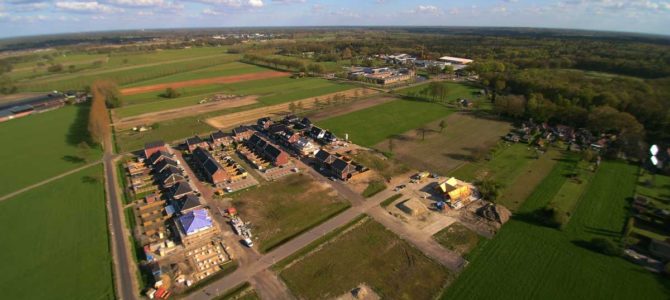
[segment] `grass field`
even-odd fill
[[[579,202],[572,218],[562,231],[515,219],[506,224],[494,239],[477,248],[469,257],[471,263],[441,298],[446,299],[666,299],[670,294],[670,285],[667,279],[663,279],[621,258],[602,255],[581,246],[579,242],[596,237],[617,239],[623,229],[627,212],[627,198],[633,195],[637,178],[637,167],[617,162],[604,162],[599,169]],[[520,212],[532,212],[547,205],[554,197],[568,179],[565,175],[565,167],[574,162],[560,161],[521,207]]]
[[[460,98],[467,99],[476,102],[482,101],[485,99],[480,94],[480,88],[468,84],[451,82],[444,81],[439,83],[447,88],[447,92],[446,101],[453,102]],[[421,91],[427,88],[429,84],[423,84],[397,90],[395,92],[401,95],[413,98],[422,99],[428,99],[429,97],[422,95]]]
[[[433,235],[433,238],[439,243],[446,248],[457,252],[462,255],[466,255],[477,246],[482,238],[475,232],[466,227],[460,223],[455,222]]]
[[[411,130],[393,138],[393,140],[388,139],[376,144],[375,148],[387,152],[393,152],[395,158],[417,170],[427,170],[442,175],[446,175],[459,166],[469,163],[474,160],[473,155],[479,148],[485,148],[489,145],[494,145],[512,128],[510,123],[485,117],[481,117],[471,113],[458,112],[423,125],[428,130],[425,134],[416,130]],[[447,126],[443,129],[439,126],[442,121]]]
[[[273,78],[271,79],[254,80],[231,84],[225,84],[209,85],[179,89],[181,96],[173,99],[168,99],[161,96],[165,91],[147,93],[125,96],[126,106],[115,110],[115,114],[122,118],[152,112],[189,106],[198,104],[202,100],[218,93],[240,95],[260,95],[258,101],[264,105],[272,105],[347,90],[355,87],[351,85],[340,84],[317,78],[304,78],[300,79],[282,78]]]
[[[332,240],[327,244],[280,272],[280,276],[295,295],[301,299],[324,299],[337,297],[364,283],[371,287],[383,299],[432,299],[453,278],[448,270],[426,257],[419,251],[387,230],[381,225],[367,218],[363,223]]]
[[[308,175],[296,174],[254,189],[241,191],[233,196],[233,205],[237,208],[242,219],[253,223],[253,233],[258,239],[258,246],[261,252],[266,252],[288,240],[298,234],[326,220],[349,206],[347,202],[339,197],[336,192],[328,186],[315,182]]]
[[[426,102],[398,100],[357,111],[318,122],[318,125],[334,132],[338,136],[343,137],[348,134],[351,141],[357,144],[365,146],[372,146],[394,135],[400,134],[410,130],[418,128],[425,124],[437,119],[445,117],[450,114],[452,110],[440,105]]]
[[[112,276],[112,261],[109,253],[102,165],[98,165],[21,194],[11,199],[0,202],[0,239],[4,249],[0,253],[0,258],[3,262],[0,274],[0,288],[4,299],[115,299]]]
[[[362,224],[335,238],[324,246],[308,255],[282,271],[279,275],[294,294],[301,299],[320,299],[333,298],[346,293],[362,283],[368,284],[383,299],[432,299],[452,277],[448,270],[425,256],[419,251],[387,230],[381,225],[367,218]]]
[[[76,106],[67,106],[60,109],[13,120],[0,124],[0,134],[4,141],[0,153],[0,160],[3,170],[0,174],[0,196],[54,176],[83,165],[88,161],[98,159],[102,153],[98,148],[85,150],[77,146],[82,143],[90,142],[87,131],[88,107],[81,105]]]

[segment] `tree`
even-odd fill
[[[493,180],[489,178],[484,179],[479,181],[475,183],[481,196],[486,199],[493,201],[499,196],[501,185]]]
[[[97,92],[99,96],[103,98],[105,103],[108,108],[117,108],[123,106],[123,100],[118,86],[115,82],[108,80],[100,80],[93,83],[91,87],[93,93]]]
[[[342,59],[351,59],[352,57],[352,52],[350,48],[348,47],[342,51]]]
[[[106,104],[106,97],[102,89],[97,85],[102,83],[100,82],[94,82],[91,87],[93,98],[89,114],[89,118],[88,129],[92,142],[102,145],[104,141],[110,133],[110,122]]]
[[[438,125],[440,128],[440,133],[444,132],[443,131],[447,126],[446,122],[445,120],[441,120],[439,124]]]
[[[424,127],[421,127],[416,130],[421,134],[422,138],[422,141],[425,140],[425,135],[428,130],[428,129]]]
[[[176,98],[180,96],[180,93],[175,89],[171,87],[167,87],[163,95],[164,97],[169,98]]]
[[[296,102],[291,102],[288,107],[290,112],[293,114],[295,114],[296,113],[297,107],[295,103]]]

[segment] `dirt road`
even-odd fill
[[[198,104],[186,107],[179,108],[148,113],[130,117],[118,119],[113,115],[113,120],[114,124],[117,129],[126,129],[141,125],[152,124],[157,122],[196,115],[208,112],[243,106],[257,103],[257,96],[248,96],[228,100],[218,101],[202,104]]]
[[[347,97],[352,97],[356,94],[363,95],[371,95],[379,92],[364,88],[359,88],[341,92],[333,93],[316,97],[308,98],[293,102],[279,104],[271,106],[263,107],[246,111],[219,116],[207,119],[205,122],[211,126],[221,129],[228,129],[240,124],[254,122],[261,117],[270,116],[280,116],[290,113],[289,107],[291,103],[302,106],[305,110],[316,108],[314,101],[317,98],[321,100],[333,97],[335,94],[344,95]]]
[[[169,87],[174,88],[180,88],[198,86],[212,84],[222,84],[239,82],[253,80],[281,77],[287,77],[291,73],[272,71],[266,71],[262,72],[227,76],[199,79],[168,83],[128,88],[121,90],[122,95],[130,95],[155,91],[159,91],[164,90]]]

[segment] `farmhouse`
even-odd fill
[[[258,134],[254,134],[250,139],[246,141],[246,146],[257,155],[275,166],[281,166],[287,164],[289,161],[289,155],[282,150],[262,139]]]
[[[219,130],[219,131],[215,132],[210,135],[211,141],[211,146],[212,148],[217,147],[225,147],[230,146],[233,142],[233,137],[229,135]]]
[[[185,143],[189,151],[192,152],[197,148],[199,147],[207,149],[209,145],[208,144],[208,143],[203,140],[198,136],[194,136],[194,137],[186,139]]]
[[[233,129],[233,139],[238,142],[244,141],[250,138],[254,133],[252,129],[247,126],[240,126]]]
[[[145,144],[144,151],[144,157],[148,159],[155,153],[161,151],[168,152],[168,150],[167,146],[164,141],[160,140],[156,141]]]
[[[193,152],[193,157],[197,165],[203,172],[209,182],[216,185],[230,179],[230,177],[217,160],[206,150],[198,147]]]

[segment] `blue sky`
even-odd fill
[[[417,1],[397,0],[158,0],[0,0],[0,37],[69,32],[125,29],[191,27],[280,26],[341,25],[425,25],[448,26],[511,26],[589,29],[640,32],[670,35],[670,0],[542,0],[538,1],[524,0]]]

